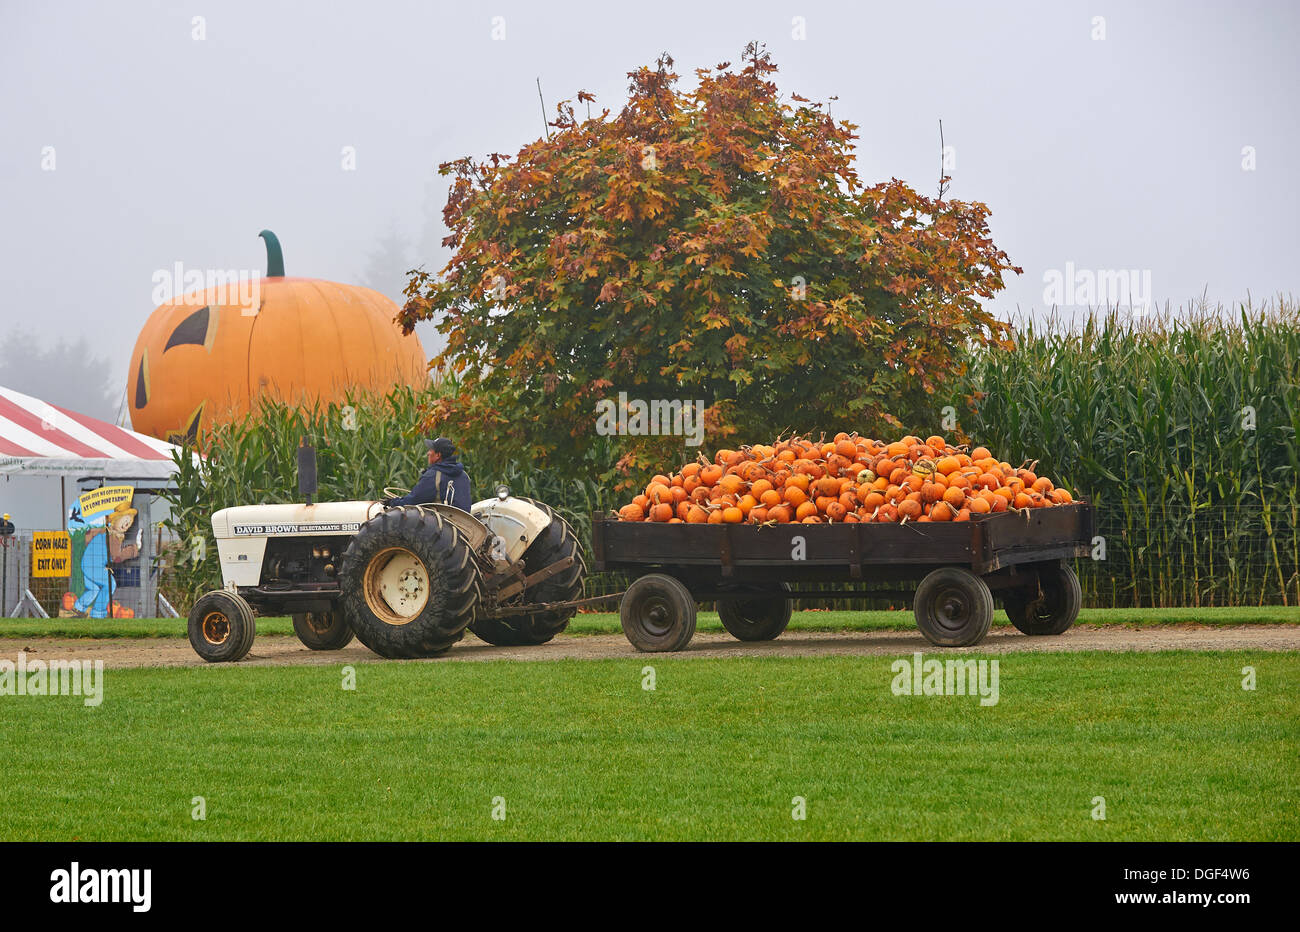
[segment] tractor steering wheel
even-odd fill
[[[400,497],[407,495],[410,491],[409,489],[397,487],[385,487],[382,491],[385,499]]]

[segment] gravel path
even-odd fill
[[[922,651],[928,653],[1004,653],[1020,651],[1084,651],[1239,650],[1272,651],[1300,650],[1300,625],[1201,626],[1197,625],[1077,627],[1058,637],[1027,637],[1010,628],[995,629],[980,646],[950,650],[933,647],[917,631],[791,632],[772,642],[744,643],[720,633],[698,633],[687,650],[674,656],[689,658],[775,656],[863,656],[894,655]],[[15,661],[20,650],[30,659],[101,660],[112,668],[203,666],[186,639],[70,639],[26,637],[0,640],[0,658]],[[621,634],[588,636],[561,636],[546,645],[521,648],[493,647],[469,635],[442,657],[420,662],[462,661],[645,658],[654,655],[638,654]],[[259,635],[244,664],[263,666],[373,662],[382,660],[355,641],[341,652],[312,652],[303,647],[295,637]]]

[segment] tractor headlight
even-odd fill
[[[496,494],[499,500],[505,501],[510,495],[510,490],[508,486],[504,484],[499,484],[496,489]]]

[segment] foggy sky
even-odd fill
[[[1154,299],[1179,304],[1206,292],[1212,303],[1296,291],[1298,184],[1291,166],[1300,147],[1296,5],[1284,3],[810,3],[446,3],[352,2],[28,3],[0,0],[0,336],[23,321],[47,337],[87,334],[118,367],[122,384],[134,339],[152,309],[153,273],[172,268],[265,270],[263,227],[280,235],[288,274],[361,282],[386,236],[407,245],[412,263],[442,266],[440,211],[447,186],[435,164],[464,155],[513,152],[543,131],[535,79],[540,77],[548,108],[586,88],[615,113],[625,99],[626,72],[669,51],[685,81],[696,68],[736,60],[750,38],[768,43],[782,90],[833,102],[833,114],[860,124],[859,171],[867,183],[896,176],[932,194],[939,174],[938,120],[955,155],[950,196],[989,203],[994,241],[1025,269],[991,305],[999,316],[1044,307],[1044,273],[1055,268],[1148,270]],[[54,147],[55,171],[41,170],[44,147]],[[1254,171],[1241,168],[1246,145],[1256,150]],[[340,167],[347,146],[355,150],[356,171]],[[203,17],[204,40],[194,39],[195,16]],[[1097,16],[1104,17],[1105,39],[1094,39]],[[807,38],[794,37],[800,16]]]

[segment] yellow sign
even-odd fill
[[[48,532],[38,531],[33,533],[32,544],[32,567],[31,576],[36,577],[69,577],[71,568],[71,536],[65,532]]]
[[[129,505],[134,495],[134,488],[130,486],[106,486],[82,494],[79,499],[80,516],[84,520],[97,515],[112,511],[120,505],[124,504]]]

